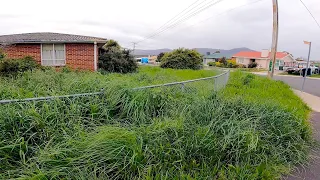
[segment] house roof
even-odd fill
[[[263,58],[270,58],[270,52],[268,56],[269,57],[261,57],[261,52],[254,51],[248,52],[250,51],[244,51],[237,53],[232,56],[235,57],[239,57],[254,58],[258,58],[256,59]],[[289,55],[288,53],[284,52],[277,52],[276,57],[277,59],[281,59],[287,56],[288,55]]]
[[[204,58],[209,59],[219,59],[223,57],[227,58],[227,59],[232,57],[232,54],[220,53],[213,53],[215,54],[205,55]]]
[[[36,33],[26,33],[20,34],[4,35],[0,36],[0,44],[11,43],[35,43],[52,42],[77,43],[95,43],[93,42],[102,43],[106,43],[107,39],[95,37],[78,35],[66,34],[59,33],[45,32],[40,32]]]

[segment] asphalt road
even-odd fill
[[[305,92],[313,95],[318,96],[320,97],[320,79],[318,78],[313,79],[307,78],[305,82],[304,91]],[[276,80],[280,80],[286,83],[294,89],[301,90],[303,82],[303,77],[299,77],[293,76],[294,77],[288,76],[274,76],[275,81]]]

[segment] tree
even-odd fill
[[[186,49],[182,48],[180,48],[165,54],[161,59],[161,63],[160,67],[164,68],[183,69],[199,69],[201,68],[202,60],[202,56],[200,53],[195,50]]]
[[[102,48],[105,50],[107,50],[111,48],[121,49],[121,47],[117,41],[111,39],[106,42],[106,43]]]
[[[156,63],[157,62],[161,62],[161,58],[166,54],[163,52],[161,52],[157,57]]]
[[[219,59],[219,62],[225,66],[227,66],[227,62],[226,57],[223,57]]]
[[[122,49],[118,42],[113,40],[110,40],[103,46],[101,54],[99,57],[99,68],[108,72],[112,72],[125,73],[135,72],[137,70],[138,66],[135,60],[133,55],[132,55],[130,50]]]

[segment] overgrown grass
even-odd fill
[[[136,87],[173,82],[206,77],[217,75],[218,71],[212,71],[202,70],[198,71],[190,70],[183,70],[163,69],[156,67],[139,67],[139,73],[125,74],[126,75],[114,73],[104,75],[100,73],[86,72],[71,72],[67,73],[63,72],[57,72],[54,70],[48,70],[44,72],[40,70],[35,72],[24,73],[20,78],[0,78],[0,99],[21,98],[25,98],[55,95],[63,95],[75,93],[82,93],[99,91],[104,88],[105,89],[115,84],[119,84],[125,88]]]
[[[310,140],[310,129],[307,120],[309,109],[300,99],[295,96],[288,86],[282,83],[240,72],[233,73],[230,82],[224,90],[215,93],[212,88],[213,83],[209,81],[205,83],[176,88],[172,87],[134,91],[123,87],[132,87],[149,82],[144,80],[133,82],[131,78],[141,77],[143,70],[139,74],[125,75],[110,74],[116,80],[110,80],[103,96],[59,100],[44,102],[5,105],[0,107],[0,178],[5,179],[123,179],[277,179],[283,173],[288,172],[291,166],[306,161]],[[147,69],[147,74],[158,82],[174,80],[196,77],[199,72],[166,70]],[[55,93],[68,92],[68,88],[61,90],[54,85]],[[85,87],[89,90],[101,87]],[[78,85],[68,82],[81,90]],[[206,77],[211,72],[203,72]]]

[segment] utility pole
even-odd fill
[[[134,54],[135,49],[137,42],[132,42],[133,44],[133,49],[132,53]]]
[[[303,42],[308,45],[309,45],[309,50],[307,64],[306,69],[304,74],[304,78],[302,88],[302,92],[304,89],[304,87],[307,74],[308,70],[310,66],[310,60],[311,46],[311,42],[305,41]]]
[[[272,63],[273,64],[269,64],[269,69],[268,76],[269,78],[273,78],[274,73],[274,69],[276,60],[277,47],[278,43],[278,31],[279,27],[278,26],[279,22],[278,13],[278,0],[272,0],[273,6],[273,29],[272,40],[272,44],[270,58],[270,63]]]

